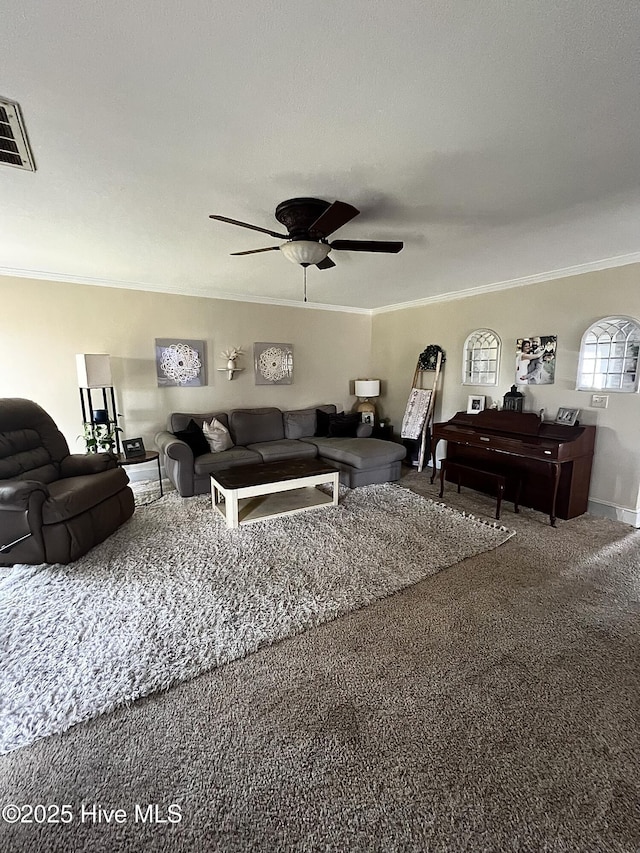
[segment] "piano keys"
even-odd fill
[[[551,526],[555,526],[556,518],[569,519],[583,514],[587,509],[596,427],[591,425],[568,426],[542,421],[535,413],[489,410],[473,414],[458,412],[450,421],[433,424],[431,445],[432,469],[431,483],[435,477],[436,448],[440,440],[447,440],[447,458],[474,469],[502,474],[507,477],[505,500],[512,500],[519,495],[520,504],[549,514]],[[479,474],[475,481],[472,470],[466,484],[480,491],[486,490],[486,483]]]

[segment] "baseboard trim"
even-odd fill
[[[589,498],[587,511],[594,516],[607,518],[628,524],[636,528],[640,528],[640,510],[633,510],[608,502]],[[416,461],[413,468],[418,466]],[[440,466],[436,466],[438,471]]]
[[[600,517],[608,518],[628,524],[636,528],[640,528],[640,511],[626,508],[604,501],[589,499],[588,504],[588,510],[590,514]]]

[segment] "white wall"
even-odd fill
[[[292,307],[285,307],[16,278],[0,277],[0,397],[23,397],[35,400],[52,416],[67,439],[72,452],[84,452],[84,444],[77,440],[82,428],[75,353],[109,353],[124,437],[142,436],[148,449],[153,447],[154,434],[165,427],[170,411],[202,412],[235,408],[273,405],[286,410],[330,401],[349,410],[354,404],[352,380],[368,373],[370,350],[370,319],[369,315]],[[205,339],[207,347],[208,385],[199,388],[157,387],[154,338]],[[288,386],[255,386],[253,366],[253,344],[260,341],[283,342],[294,344],[294,382]],[[242,346],[246,353],[237,364],[246,368],[229,381],[226,374],[215,370],[227,363],[219,353],[232,346]]]
[[[547,417],[553,418],[559,406],[581,408],[580,422],[598,426],[590,496],[595,510],[634,523],[639,506],[640,446],[637,436],[640,419],[640,398],[638,394],[609,393],[609,407],[605,410],[590,408],[591,392],[575,391],[580,341],[585,329],[598,318],[616,314],[629,315],[640,320],[640,265],[635,264],[622,267],[448,301],[374,315],[372,337],[372,372],[385,380],[386,391],[380,402],[382,413],[389,416],[399,431],[418,356],[428,344],[440,344],[447,357],[435,420],[448,420],[457,411],[466,409],[468,394],[487,395],[487,405],[502,398],[514,382],[516,339],[524,336],[554,334],[558,337],[555,381],[554,385],[519,388],[525,395],[525,410],[536,411],[544,407]],[[467,335],[476,328],[493,329],[502,340],[501,372],[497,388],[462,385],[462,348]]]

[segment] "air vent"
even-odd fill
[[[0,98],[0,165],[7,165],[26,170],[35,171],[35,163],[29,146],[26,132],[22,118],[19,105],[14,102]]]

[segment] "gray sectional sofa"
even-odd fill
[[[317,408],[329,415],[336,415],[335,405],[320,405],[312,408],[285,412],[273,407],[234,410],[230,412],[188,413],[173,413],[168,417],[168,430],[157,433],[155,440],[167,475],[182,497],[208,493],[210,489],[210,474],[223,468],[297,458],[318,458],[339,469],[341,482],[350,488],[396,480],[400,477],[402,460],[407,453],[404,446],[394,442],[371,438],[371,426],[360,424],[356,437],[335,437],[317,436]],[[235,446],[217,453],[206,453],[195,456],[190,446],[173,434],[186,429],[192,419],[200,428],[204,421],[210,422],[215,416],[229,431]]]

